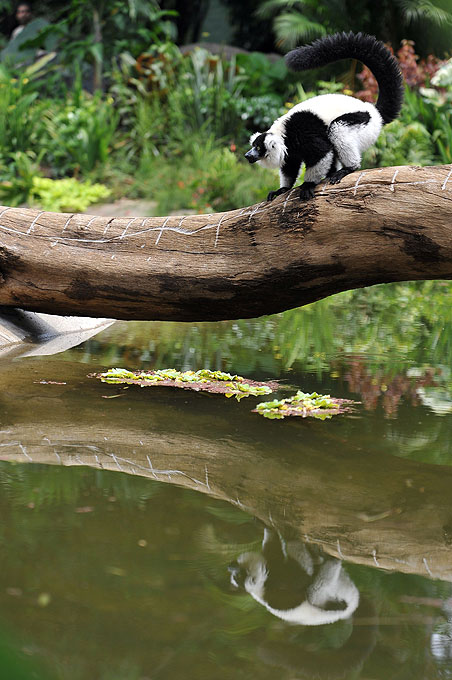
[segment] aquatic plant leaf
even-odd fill
[[[278,387],[277,382],[260,382],[249,380],[245,381],[244,377],[220,371],[211,371],[207,369],[201,369],[197,371],[190,370],[182,372],[172,368],[149,371],[139,371],[135,372],[120,368],[112,368],[105,372],[92,375],[103,382],[113,384],[135,384],[143,387],[155,385],[166,386],[223,394],[228,398],[235,397],[239,402],[243,397],[254,396],[268,395]]]
[[[282,419],[288,416],[311,417],[322,420],[328,419],[335,415],[349,411],[352,404],[357,403],[350,400],[330,398],[330,395],[320,395],[316,392],[308,394],[298,390],[293,397],[265,402],[260,402],[253,411],[269,419]]]

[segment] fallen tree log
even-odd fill
[[[313,201],[300,202],[296,188],[272,202],[218,214],[143,218],[112,218],[63,214],[0,206],[0,305],[48,313],[153,320],[200,321],[255,317],[307,304],[340,291],[391,281],[452,278],[452,166],[387,168],[356,172],[334,186],[320,186]]]

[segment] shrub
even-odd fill
[[[36,155],[31,151],[26,152],[22,151],[2,154],[0,166],[0,200],[5,204],[13,207],[27,202],[33,187],[33,179],[40,170],[36,162]]]
[[[375,144],[364,154],[363,167],[393,166],[410,164],[417,165],[427,165],[433,163],[435,154],[430,134],[424,125],[418,121],[404,122],[400,120],[396,120],[384,127]]]
[[[274,189],[277,179],[273,173],[260,168],[253,168],[241,161],[230,147],[217,148],[211,139],[207,144],[193,145],[191,150],[181,157],[177,157],[166,163],[155,157],[149,157],[142,163],[137,175],[137,181],[134,187],[134,194],[158,200],[158,211],[163,214],[183,208],[189,208],[199,213],[224,211],[264,200],[269,190]]]
[[[73,178],[68,178],[57,180],[40,177],[34,177],[32,183],[29,199],[31,204],[36,204],[41,208],[45,210],[59,212],[84,212],[91,204],[96,203],[109,196],[110,192],[108,188],[101,184],[93,184],[88,180],[82,183]]]
[[[74,97],[69,97],[62,101],[48,101],[44,116],[44,148],[42,156],[43,163],[50,168],[52,175],[58,177],[79,172],[83,175],[87,175],[98,167],[106,164],[110,151],[115,139],[119,121],[119,115],[115,112],[112,98],[103,98],[101,94],[97,93],[93,96],[81,92]]]
[[[43,131],[43,123],[42,116],[43,106],[38,99],[38,91],[28,77],[24,76],[15,77],[4,67],[0,66],[0,163],[5,163],[11,154],[39,149]]]

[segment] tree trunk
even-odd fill
[[[218,214],[145,218],[110,218],[52,213],[18,208],[0,208],[0,305],[58,314],[156,320],[203,321],[252,317],[274,313],[306,304],[344,290],[385,282],[424,279],[452,279],[452,166],[425,167],[402,167],[360,171],[344,179],[339,185],[318,187],[315,199],[300,203],[297,187],[274,201]]]

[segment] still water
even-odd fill
[[[202,324],[120,322],[81,345],[56,356],[4,358],[0,363],[0,678],[7,680],[114,680],[215,679],[297,680],[342,678],[353,680],[452,678],[452,285],[428,282],[385,286],[338,295],[305,308],[258,320]],[[302,420],[268,421],[251,412],[258,399],[228,400],[222,397],[165,388],[127,388],[102,384],[87,375],[113,365],[129,368],[222,369],[256,379],[279,379],[282,397],[296,389],[313,390],[360,401],[354,412],[328,421]]]

